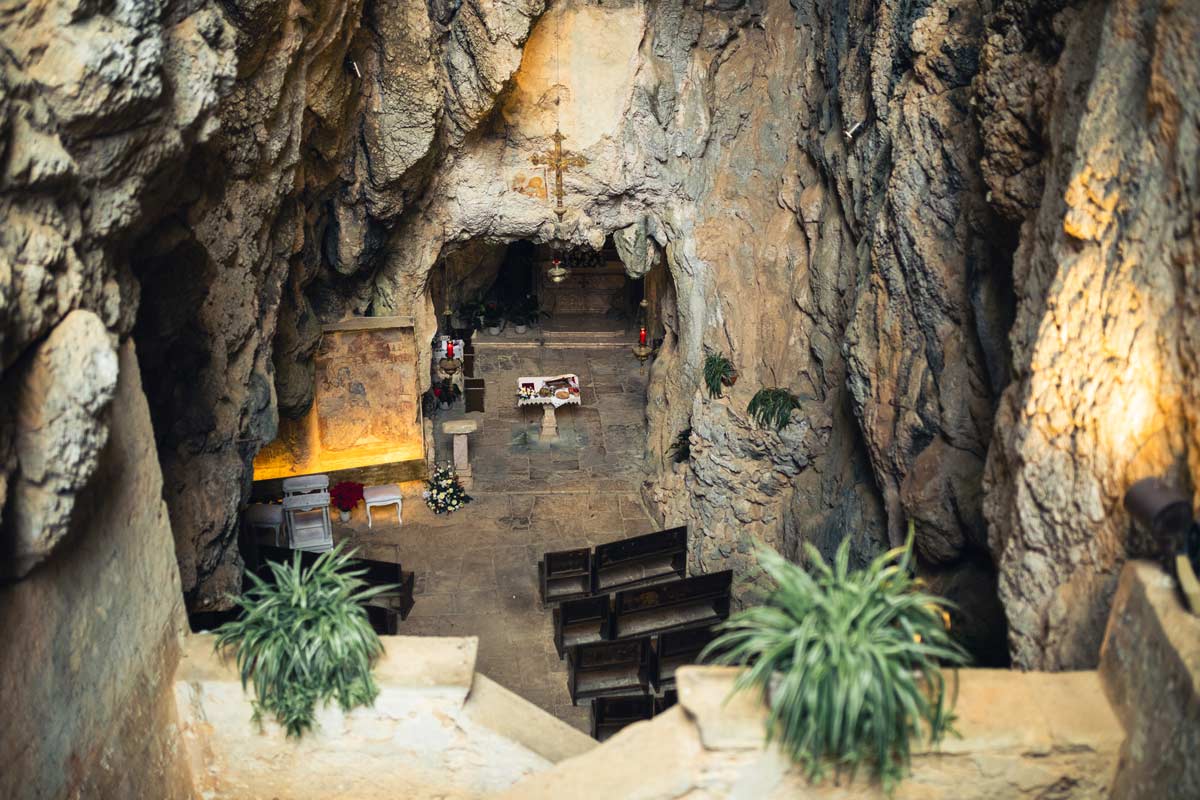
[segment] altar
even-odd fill
[[[553,438],[557,436],[557,425],[556,410],[565,405],[581,405],[578,375],[568,373],[549,377],[518,377],[518,407],[533,406],[541,406],[543,411],[541,434],[543,439]]]

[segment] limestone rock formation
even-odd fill
[[[994,662],[1004,627],[990,587],[998,584],[1018,665],[1060,668],[1092,664],[1118,567],[1131,551],[1119,495],[1133,479],[1163,471],[1185,483],[1196,468],[1194,279],[1197,243],[1197,0],[928,0],[733,0],[702,6],[669,0],[544,5],[543,0],[316,2],[301,10],[252,0],[155,4],[45,4],[6,17],[0,68],[0,117],[6,150],[0,175],[0,359],[4,403],[17,407],[20,365],[77,308],[91,312],[111,337],[137,340],[185,592],[192,607],[219,604],[239,580],[235,534],[255,452],[275,436],[278,415],[301,416],[312,402],[312,360],[322,323],[353,314],[412,314],[423,359],[438,323],[434,303],[489,280],[500,245],[519,239],[598,247],[611,235],[631,275],[657,282],[664,341],[650,369],[645,495],[665,522],[692,524],[696,571],[733,567],[752,577],[754,541],[770,542],[795,559],[806,541],[827,553],[849,535],[858,563],[900,540],[911,518],[923,571],[965,608],[955,626]],[[563,175],[568,212],[560,225],[535,161],[559,126],[584,163]],[[20,447],[17,426],[0,429],[0,474],[10,517],[24,470],[48,444]],[[761,387],[786,387],[802,404],[783,431],[760,430],[744,410]],[[706,351],[728,354],[742,377],[721,399],[702,392],[699,371]],[[87,385],[56,378],[46,397],[83,397]],[[690,430],[692,459],[675,465],[667,449]],[[101,431],[103,402],[83,406]]]
[[[15,411],[15,449],[17,468],[9,491],[6,518],[6,536],[11,537],[5,577],[21,577],[43,559],[69,531],[77,493],[85,487],[97,468],[100,453],[108,438],[107,408],[114,395],[117,381],[117,354],[101,319],[89,311],[71,311],[33,353],[32,360],[21,376]]]
[[[1061,669],[1094,665],[1122,561],[1137,552],[1120,499],[1130,483],[1149,475],[1165,475],[1186,485],[1200,463],[1196,426],[1196,259],[1200,251],[1200,176],[1198,172],[1200,115],[1200,4],[1120,1],[1083,3],[1061,11],[1050,23],[1020,3],[1004,3],[988,37],[978,107],[986,145],[985,176],[998,207],[1020,224],[1020,243],[1012,263],[1018,311],[1011,335],[1014,378],[1000,401],[985,486],[990,546],[1000,567],[1000,594],[1009,619],[1014,660],[1023,667]]]

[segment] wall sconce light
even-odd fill
[[[636,358],[642,363],[646,361],[652,353],[653,349],[649,344],[647,338],[648,316],[648,304],[647,300],[643,298],[639,303],[637,317],[637,323],[639,331],[637,344],[633,346],[632,351]]]
[[[1200,527],[1193,517],[1191,501],[1184,493],[1156,476],[1136,481],[1125,493],[1123,505],[1135,522],[1150,534],[1161,561],[1168,571],[1174,574],[1193,612],[1200,613],[1200,586],[1195,573],[1200,572]]]

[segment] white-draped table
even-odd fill
[[[531,406],[541,406],[543,410],[541,432],[542,438],[552,438],[557,436],[556,409],[565,405],[581,405],[578,376],[570,373],[554,376],[518,377],[518,407]],[[542,391],[549,388],[548,393]]]

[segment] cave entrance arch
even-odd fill
[[[642,324],[648,325],[648,335],[661,338],[665,332],[659,303],[670,283],[665,266],[659,266],[645,276],[630,276],[610,236],[601,247],[539,243],[524,239],[496,243],[478,239],[447,248],[431,268],[427,296],[438,315],[439,334],[461,336],[476,333],[476,344],[531,341],[550,345],[591,342],[607,346],[633,345]],[[567,273],[556,281],[551,275],[556,261]],[[643,298],[648,302],[648,309],[638,307]]]

